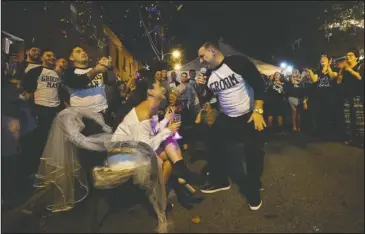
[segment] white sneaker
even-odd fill
[[[251,206],[249,203],[249,206],[250,210],[255,211],[259,210],[261,208],[262,204],[262,200],[261,200],[259,205],[255,206]]]

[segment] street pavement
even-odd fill
[[[364,150],[337,142],[314,140],[308,137],[300,135],[294,136],[290,135],[274,139],[265,145],[266,158],[263,179],[263,207],[258,211],[249,211],[246,199],[239,194],[237,186],[233,185],[230,190],[207,195],[204,201],[190,210],[186,210],[176,202],[176,198],[172,198],[175,207],[168,217],[172,225],[171,232],[186,233],[224,233],[231,232],[236,233],[253,232],[316,233],[328,232],[359,233],[364,233]],[[141,203],[142,197],[141,192],[127,185],[115,195],[117,202],[111,206],[117,209],[107,216],[98,232],[105,233],[120,233],[141,232],[150,233],[155,230],[157,222],[155,218],[150,215]],[[68,212],[51,214],[47,219],[47,226],[43,222],[44,232],[90,232],[93,211],[96,201],[95,196],[91,195],[89,199],[80,204],[73,210]],[[29,218],[13,232],[29,232],[38,231],[33,219]],[[201,171],[206,162],[198,159],[188,166],[195,171]],[[193,157],[192,152],[186,152],[184,157],[189,158]],[[191,220],[198,216],[201,222],[195,223]]]

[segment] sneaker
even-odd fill
[[[259,210],[261,208],[262,204],[262,200],[259,201],[261,202],[257,205],[253,205],[249,204],[249,206],[250,210],[255,211]]]
[[[213,193],[219,192],[220,191],[229,190],[230,188],[230,184],[222,184],[220,185],[210,184],[206,186],[202,188],[201,187],[201,192],[204,193],[208,194]]]
[[[254,190],[253,193],[248,196],[247,197],[248,203],[250,210],[255,211],[259,210],[262,205],[262,201],[260,191],[258,190]]]

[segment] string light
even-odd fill
[[[339,28],[340,30],[344,30],[350,27],[353,27],[364,28],[364,19],[360,20],[355,20],[351,19],[353,20],[344,20],[341,22],[337,22],[329,24],[328,26],[330,29],[335,28]]]

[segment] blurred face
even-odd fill
[[[29,57],[32,61],[36,61],[40,59],[40,49],[35,47],[31,48],[27,51],[27,53],[28,59]]]
[[[188,82],[188,78],[186,73],[183,73],[181,76],[181,82],[183,83],[187,83]]]
[[[348,61],[344,60],[337,63],[337,68],[339,69],[343,69],[345,66],[347,62]]]
[[[74,63],[79,64],[87,64],[88,62],[88,55],[85,50],[80,47],[75,47],[72,52],[69,59]]]
[[[162,78],[162,79],[166,80],[167,78],[167,70],[162,70],[161,74]]]
[[[153,85],[153,89],[149,89],[148,92],[149,95],[159,100],[164,100],[166,98],[165,95],[166,91],[160,84],[160,82],[155,82]]]
[[[351,63],[355,63],[357,62],[357,58],[353,52],[348,52],[346,55],[346,61],[351,64]]]
[[[175,104],[177,99],[176,95],[170,92],[168,98],[169,103],[171,104]]]
[[[276,72],[274,75],[274,80],[276,81],[280,81],[281,76],[279,72]]]
[[[44,52],[41,59],[42,61],[43,66],[50,68],[54,68],[56,63],[56,61],[55,54],[51,51],[47,51],[45,52]]]
[[[292,73],[293,78],[294,77],[298,77],[299,75],[299,71],[300,70],[294,69]]]
[[[62,58],[61,58],[57,60],[56,63],[56,67],[61,68],[59,69],[66,70],[68,67],[68,63],[66,59]]]
[[[162,72],[160,71],[156,71],[155,75],[155,79],[159,81],[162,79]]]
[[[196,72],[194,71],[189,71],[189,77],[191,78],[195,78],[196,74]]]
[[[322,56],[320,60],[321,65],[324,66],[322,65],[327,65],[329,62],[329,60],[327,56]]]
[[[172,73],[171,71],[171,79],[172,81],[176,81],[177,75],[177,73],[173,71]]]
[[[211,106],[210,103],[205,103],[203,106],[204,111],[208,112],[209,111],[211,110]]]
[[[200,62],[203,66],[205,66],[209,68],[214,68],[216,65],[217,67],[216,60],[216,56],[217,52],[216,49],[212,48],[205,48],[204,46],[199,49],[198,54]]]

